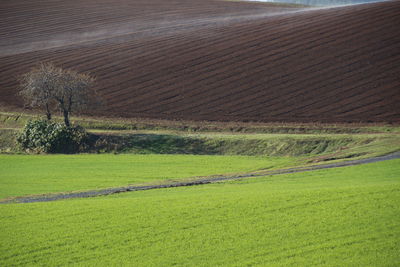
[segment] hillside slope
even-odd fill
[[[200,120],[267,121],[378,122],[400,122],[400,0],[346,7],[313,9],[257,3],[246,3],[204,0],[144,1],[110,0],[56,1],[44,0],[34,5],[22,0],[1,3],[0,16],[0,45],[0,105],[12,108],[22,107],[17,95],[17,76],[26,72],[39,61],[52,61],[64,67],[90,72],[98,77],[97,87],[108,103],[95,114],[116,116]]]

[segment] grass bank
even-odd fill
[[[194,187],[166,189],[129,193],[99,198],[27,204],[0,204],[0,222],[2,226],[0,249],[0,266],[24,266],[40,265],[63,266],[75,265],[88,266],[289,266],[396,266],[399,261],[400,209],[400,160],[304,173],[290,174]]]
[[[175,131],[187,133],[200,132],[220,132],[243,133],[262,133],[285,134],[320,134],[324,133],[328,134],[349,133],[347,134],[362,133],[400,133],[400,125],[380,124],[338,124],[306,123],[302,124],[296,123],[269,123],[247,122],[222,122],[200,121],[184,121],[140,119],[112,118],[72,117],[71,121],[88,129],[95,129],[105,131],[138,131],[142,130],[151,131]],[[0,111],[0,128],[20,128],[24,126],[28,120],[43,118],[43,115],[32,113],[24,113]],[[54,116],[54,120],[62,122],[62,117],[58,116]]]
[[[143,154],[182,154],[205,155],[235,155],[258,156],[309,156],[313,162],[375,156],[381,155],[400,150],[400,135],[392,133],[368,134],[261,134],[239,133],[194,133],[151,131],[135,131],[123,132],[119,131],[105,132],[91,131],[90,145],[86,153],[120,153]],[[7,153],[20,153],[15,140],[18,131],[14,129],[0,129],[0,152]]]
[[[322,161],[360,157],[376,156],[400,150],[400,136],[387,134],[372,135],[362,134],[358,135],[340,134],[261,134],[211,134],[207,133],[199,134],[167,134],[145,133],[138,133],[136,134],[117,134],[95,135],[93,141],[92,152],[144,153],[167,154],[190,154],[223,155],[288,156],[309,156]]]
[[[256,123],[171,121],[155,120],[94,118],[74,117],[73,121],[87,128],[91,134],[91,147],[85,152],[94,153],[120,153],[153,154],[237,155],[278,156],[310,156],[314,162],[351,158],[375,156],[389,153],[400,149],[400,127],[391,125],[351,124],[334,125],[320,124],[281,124],[277,123],[269,124]],[[0,112],[0,153],[19,153],[15,140],[16,135],[20,128],[29,120],[39,118],[39,115],[13,112]],[[61,121],[60,117],[54,118]]]

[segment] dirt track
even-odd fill
[[[206,177],[187,182],[177,182],[158,185],[140,186],[129,186],[116,188],[112,188],[100,190],[96,190],[81,192],[58,194],[53,194],[38,196],[21,197],[0,201],[0,204],[17,203],[50,202],[51,201],[62,200],[76,198],[81,198],[101,196],[127,192],[134,191],[138,191],[176,187],[190,186],[208,184],[221,181],[242,179],[247,178],[267,176],[303,172],[324,169],[343,167],[371,163],[400,158],[400,152],[396,152],[385,156],[342,162],[317,165],[305,167],[298,167],[269,171],[264,171],[233,176],[222,175],[220,176]]]
[[[0,3],[0,104],[11,108],[23,106],[16,96],[17,86],[16,78],[38,62],[45,60],[95,74],[98,78],[98,88],[107,100],[107,104],[98,114],[118,116],[197,120],[323,122],[400,122],[400,1],[394,1],[337,8],[309,10],[272,6],[268,4],[202,0],[141,0],[137,1],[119,0],[85,0],[57,1],[43,0],[38,3],[21,0]]]

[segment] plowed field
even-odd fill
[[[259,3],[250,3],[202,0],[130,0],[51,0],[31,1],[15,0],[0,2],[0,105],[12,108],[22,107],[22,103],[16,95],[18,87],[17,77],[40,61],[52,61],[64,67],[93,73],[98,79],[97,88],[106,100],[106,105],[96,115],[198,120],[321,122],[400,122],[400,1],[331,8],[302,8]]]

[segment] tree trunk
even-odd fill
[[[64,122],[67,127],[70,127],[69,114],[69,113],[65,108],[63,111],[64,118]]]
[[[48,121],[52,120],[51,119],[51,114],[48,104],[46,104],[46,116]]]

